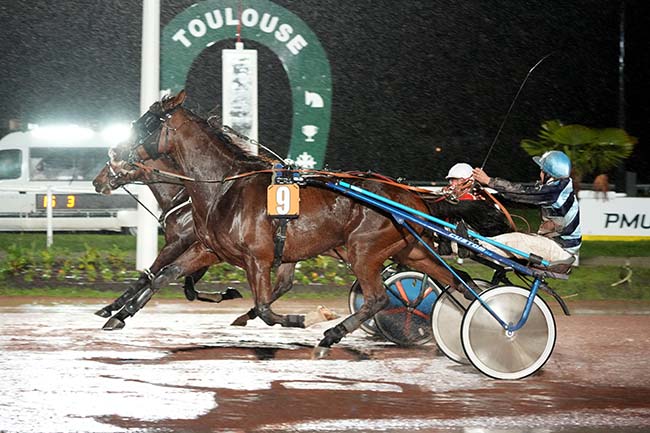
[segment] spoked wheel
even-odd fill
[[[471,301],[467,300],[459,291],[455,290],[451,292],[447,291],[441,294],[434,305],[431,320],[431,325],[434,338],[436,343],[443,354],[454,361],[463,364],[470,364],[463,350],[461,340],[461,326],[463,317]],[[491,287],[491,283],[485,280],[478,279],[474,279],[474,281],[479,288],[479,293]]]
[[[461,329],[461,340],[466,356],[477,369],[486,375],[498,379],[514,380],[523,378],[537,372],[548,360],[553,350],[556,339],[556,328],[553,315],[547,304],[539,296],[535,296],[528,319],[522,328],[513,332],[507,332],[476,299],[471,303],[463,319]],[[530,291],[516,286],[500,286],[484,292],[481,297],[500,318],[507,323],[517,324],[522,314]]]
[[[407,271],[398,273],[388,278],[385,282],[389,299],[389,305],[375,315],[375,324],[383,336],[390,341],[402,346],[411,346],[424,344],[432,339],[432,334],[430,324],[430,318],[434,303],[442,291],[437,282],[425,274],[414,271]]]
[[[355,313],[360,309],[364,302],[361,286],[358,280],[355,280],[351,287],[349,292],[348,303],[349,309],[351,314]],[[375,323],[375,320],[371,318],[361,324],[360,329],[372,336],[379,335],[379,332]]]

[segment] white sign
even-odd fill
[[[222,77],[223,89],[222,99],[223,113],[223,124],[231,127],[240,133],[254,140],[258,140],[258,91],[257,68],[257,50],[243,50],[243,43],[237,43],[237,49],[225,49],[222,53],[222,63],[223,73]],[[258,153],[257,145],[249,149],[254,154]]]
[[[580,193],[580,216],[583,239],[592,240],[634,240],[646,238],[650,238],[650,198],[641,198],[620,196],[611,193],[606,196],[582,196],[585,191]]]

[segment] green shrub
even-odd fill
[[[19,275],[28,270],[29,267],[34,265],[33,255],[30,251],[15,244],[8,245],[6,252],[6,257],[3,265],[2,272],[14,276]]]

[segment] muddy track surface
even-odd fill
[[[311,360],[312,348],[334,322],[319,323],[307,329],[270,328],[257,319],[244,328],[228,326],[232,320],[251,306],[247,299],[217,305],[177,301],[151,303],[119,331],[101,331],[104,320],[92,314],[102,305],[99,301],[0,298],[0,432],[347,432],[351,431],[412,432],[533,432],[650,431],[650,312],[633,304],[599,303],[572,305],[574,315],[566,317],[554,309],[559,335],[551,359],[539,373],[520,381],[501,381],[488,378],[471,366],[454,363],[441,354],[433,342],[414,348],[401,348],[358,331],[342,340],[325,360]],[[308,312],[316,307],[317,302],[279,301],[278,312]],[[327,305],[340,313],[348,312],[344,302]]]

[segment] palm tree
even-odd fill
[[[574,181],[574,187],[578,192],[580,183],[583,177],[591,174],[604,173],[617,166],[632,153],[634,145],[638,142],[637,138],[629,135],[623,129],[615,128],[598,129],[576,124],[564,125],[558,120],[550,120],[542,123],[538,140],[528,139],[521,140],[521,147],[531,156],[540,155],[549,150],[560,150],[567,154],[572,162],[572,171],[571,176]]]

